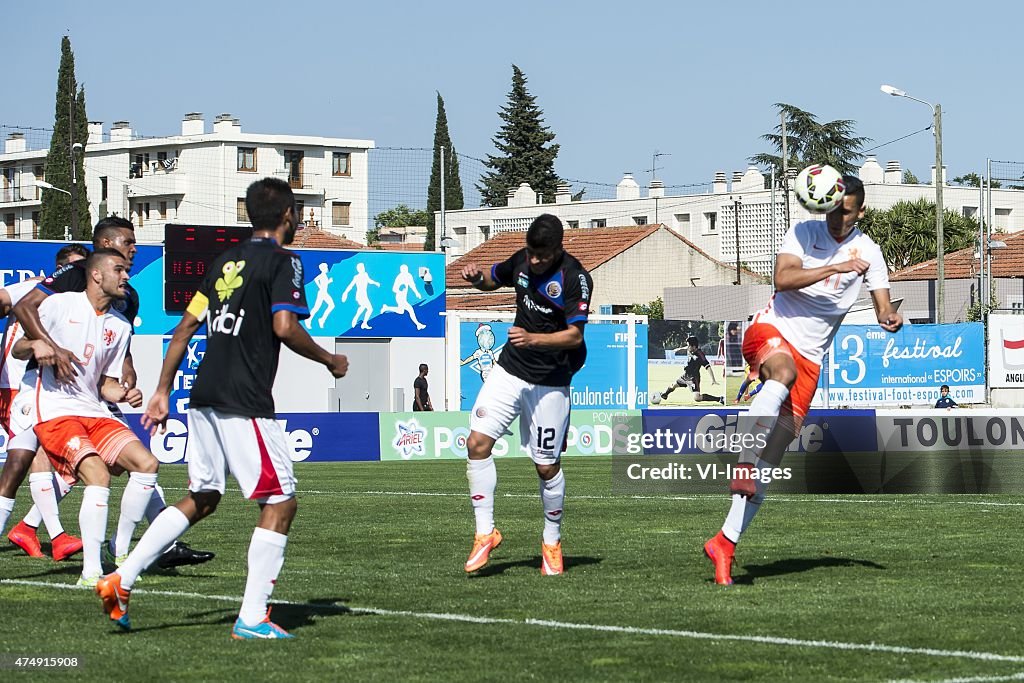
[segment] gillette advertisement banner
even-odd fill
[[[587,357],[585,365],[572,379],[571,402],[574,409],[628,409],[630,391],[636,393],[634,405],[647,406],[647,325],[636,324],[634,337],[635,385],[629,388],[627,376],[627,361],[629,349],[628,328],[626,324],[589,323],[586,327],[585,334]],[[461,410],[471,410],[484,381],[496,363],[507,341],[508,329],[513,325],[508,322],[462,322],[460,326],[459,349],[460,364]]]
[[[378,461],[377,413],[324,413],[320,414],[279,414],[278,421],[285,433],[286,444],[293,462]],[[165,432],[151,436],[142,429],[139,413],[126,415],[129,425],[149,448],[162,464],[177,464],[186,462],[186,445],[189,433],[187,414],[172,413],[167,420]]]
[[[296,250],[303,263],[306,297],[312,316],[304,323],[311,335],[333,337],[444,337],[445,286],[444,255],[427,252],[404,253],[369,250],[354,251]],[[131,284],[140,294],[140,313],[134,322],[136,335],[166,335],[172,332],[181,316],[163,311],[164,258],[162,245],[143,244],[138,246],[131,273]],[[46,276],[55,271],[55,255],[65,242],[10,240],[0,250],[0,287],[35,277]]]

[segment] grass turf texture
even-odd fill
[[[606,632],[523,623],[528,619],[709,633],[1024,655],[1019,596],[1024,577],[1024,548],[1017,542],[1021,511],[1017,497],[822,497],[781,495],[767,503],[738,551],[735,587],[717,587],[700,545],[720,527],[728,504],[726,496],[634,498],[610,496],[608,458],[566,459],[565,576],[539,575],[541,514],[536,477],[527,459],[500,460],[496,518],[506,540],[478,576],[467,577],[461,568],[472,541],[473,521],[461,462],[299,464],[299,510],[274,598],[299,603],[274,607],[273,619],[297,635],[291,642],[233,642],[229,636],[243,589],[246,551],[256,508],[229,490],[217,514],[186,534],[187,543],[219,553],[215,561],[170,575],[147,575],[132,599],[133,634],[120,634],[102,614],[98,599],[90,592],[16,584],[9,580],[72,584],[79,570],[78,559],[60,564],[28,558],[8,545],[0,552],[1,662],[15,655],[75,655],[85,661],[70,678],[108,681],[123,674],[140,680],[404,680],[871,680],[1010,675],[1024,670],[1024,663],[695,637],[684,634]],[[345,606],[506,619],[516,623],[473,623],[416,616],[347,612]],[[181,497],[185,468],[165,467],[160,476],[171,500]],[[64,523],[74,532],[79,492],[63,504]],[[53,671],[3,671],[4,680],[53,677]],[[237,597],[234,602],[159,591]]]

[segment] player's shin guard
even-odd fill
[[[257,624],[265,618],[267,611],[267,604],[283,564],[288,535],[257,527],[253,532],[248,553],[248,572],[243,601],[239,616],[244,624]]]
[[[558,543],[560,539],[560,530],[563,514],[565,490],[565,480],[563,471],[559,470],[555,476],[548,480],[540,480],[540,491],[544,514],[544,526],[543,535],[544,543],[551,545]]]
[[[86,486],[83,493],[83,498],[79,515],[80,532],[83,544],[83,562],[82,577],[98,576],[102,573],[101,562],[101,547],[106,529],[108,514],[109,488],[100,486]]]
[[[142,519],[151,500],[156,486],[157,474],[132,472],[121,499],[120,514],[114,544],[113,552],[117,558],[127,554],[135,528]]]
[[[467,459],[467,476],[469,484],[470,494],[475,517],[477,534],[490,534],[494,529],[494,496],[497,484],[497,475],[493,456],[489,456],[482,460]]]
[[[137,577],[146,569],[174,542],[190,527],[189,519],[176,506],[169,506],[152,523],[125,561],[116,571],[122,578],[121,585],[127,590],[131,590]]]
[[[34,505],[24,519],[25,523],[31,526],[38,527],[41,521],[45,525],[51,540],[61,534],[64,530],[58,515],[58,492],[55,485],[54,476],[51,472],[38,472],[30,474],[29,478],[31,495]]]

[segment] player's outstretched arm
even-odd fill
[[[312,338],[303,326],[299,324],[297,315],[293,311],[279,310],[273,314],[273,332],[290,349],[299,355],[324,365],[337,378],[343,377],[347,373],[348,365],[347,357],[340,354],[332,354],[314,342]]]
[[[903,326],[903,317],[893,307],[891,302],[889,289],[878,289],[870,291],[877,318],[881,327],[887,331],[892,332],[898,331]]]
[[[779,254],[776,261],[775,274],[775,291],[799,290],[821,281],[832,275],[854,272],[864,276],[871,264],[867,261],[859,258],[815,268],[804,268],[801,258],[793,254]]]

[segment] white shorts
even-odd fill
[[[199,407],[188,410],[188,437],[186,447],[190,492],[210,491],[225,492],[226,477],[229,472],[235,477],[245,497],[270,504],[280,503],[294,497],[296,483],[283,429],[276,419],[244,417],[218,411],[208,407]]]
[[[11,437],[8,442],[7,449],[12,450],[21,449],[36,452],[39,447],[39,442],[34,430],[36,422],[36,412],[33,405],[35,394],[35,388],[24,384],[11,404],[10,427]]]
[[[557,464],[564,449],[570,414],[570,396],[568,387],[557,387],[531,384],[510,374],[499,365],[495,365],[477,397],[471,416],[471,429],[497,440],[505,433],[516,417],[520,416],[520,436],[523,447],[527,448],[532,460],[539,465]]]

